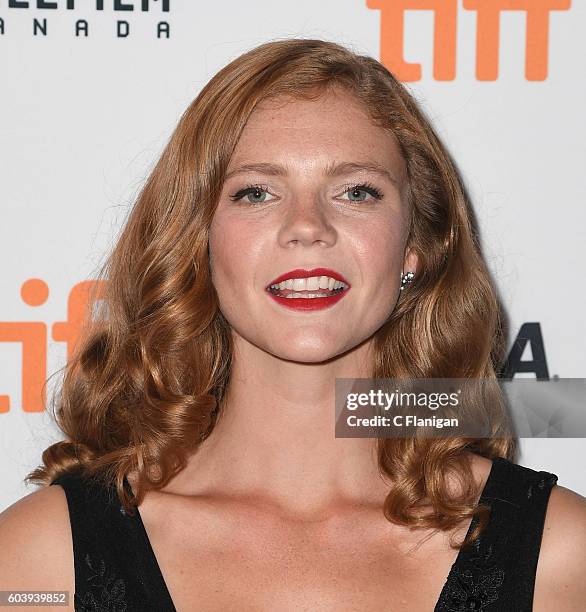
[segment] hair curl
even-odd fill
[[[343,87],[361,101],[375,123],[395,134],[406,163],[408,179],[406,196],[411,209],[409,243],[419,255],[418,280],[403,292],[391,316],[376,333],[373,378],[494,378],[504,345],[497,298],[481,255],[468,200],[454,163],[411,94],[381,63],[331,42],[306,39],[288,39],[264,43],[234,60],[215,75],[185,111],[157,163],[140,192],[116,244],[95,281],[107,309],[100,317],[86,317],[84,330],[67,365],[56,403],[55,419],[67,438],[42,452],[43,465],[32,471],[25,480],[47,485],[62,473],[76,470],[116,487],[122,504],[130,514],[149,488],[159,488],[185,466],[187,458],[210,433],[221,411],[232,359],[230,326],[221,314],[209,270],[208,233],[229,161],[247,119],[260,101],[282,95],[311,98],[333,87]],[[472,471],[466,458],[467,450],[489,458],[514,456],[514,439],[505,426],[503,397],[495,383],[492,403],[478,416],[493,424],[492,438],[410,438],[377,440],[379,470],[395,484],[384,503],[386,519],[405,525],[446,530],[456,527],[463,519],[478,515],[478,526],[460,546],[470,543],[487,524],[489,507],[477,506]],[[448,491],[447,473],[456,473],[464,487],[457,496]],[[123,487],[126,474],[137,474],[136,498]],[[427,504],[433,509],[426,515],[419,510]]]

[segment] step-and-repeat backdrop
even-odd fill
[[[459,165],[474,203],[485,254],[506,308],[509,328],[509,376],[545,379],[586,377],[586,327],[584,274],[586,233],[585,120],[586,1],[574,0],[259,0],[211,2],[180,0],[0,0],[0,460],[0,510],[34,489],[21,481],[40,460],[41,450],[61,437],[43,406],[59,381],[58,371],[66,361],[88,286],[112,244],[130,206],[182,113],[210,77],[237,55],[265,41],[291,36],[332,40],[379,59],[403,81],[421,104]],[[583,438],[521,439],[520,464],[557,473],[561,484],[586,495]]]

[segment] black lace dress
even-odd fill
[[[461,549],[449,573],[433,612],[531,612],[536,571],[546,510],[551,490],[558,480],[557,475],[543,471],[536,471],[497,457],[479,500],[492,506],[490,523],[482,536],[469,549]],[[176,610],[150,543],[139,512],[132,516],[127,515],[122,508],[114,489],[106,490],[73,474],[66,474],[51,483],[61,485],[66,493],[72,530],[75,572],[75,610],[81,612],[171,612]],[[475,518],[469,528],[469,534],[477,522]]]

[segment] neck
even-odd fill
[[[182,480],[187,479],[198,490],[237,496],[246,496],[285,508],[288,512],[303,516],[320,515],[344,505],[380,505],[389,488],[378,472],[375,438],[335,438],[335,378],[369,377],[372,360],[369,341],[344,354],[320,363],[304,363],[282,360],[236,336],[231,376],[224,399],[222,414],[212,432],[191,459]]]

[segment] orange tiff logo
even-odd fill
[[[548,74],[549,18],[551,11],[569,10],[572,0],[463,0],[463,9],[476,11],[476,79],[484,81],[497,80],[499,68],[500,16],[502,11],[526,11],[525,54],[525,79],[532,81],[544,81]],[[447,81],[456,79],[456,45],[458,0],[366,0],[367,8],[381,10],[380,61],[401,81],[417,81],[421,79],[421,64],[406,62],[403,57],[404,29],[404,14],[406,10],[431,10],[434,14],[433,79]]]
[[[46,400],[44,387],[47,371],[47,346],[48,328],[44,322],[0,322],[0,342],[20,343],[22,347],[22,408],[24,412],[43,412]],[[52,340],[67,343],[67,359],[71,356],[89,306],[91,289],[95,290],[97,299],[99,299],[103,281],[84,281],[75,285],[69,293],[67,307],[67,321],[53,323],[52,328]],[[21,299],[29,306],[38,307],[47,301],[49,293],[48,285],[42,279],[28,279],[21,287]],[[0,395],[0,414],[10,411],[10,398],[6,395]]]

